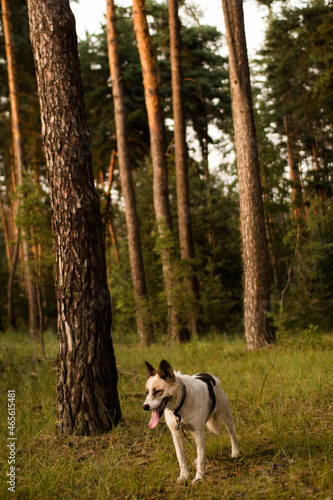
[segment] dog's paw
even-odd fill
[[[202,475],[201,475],[197,477],[197,474],[195,478],[192,482],[192,486],[193,485],[203,482],[203,478],[204,479]]]
[[[196,471],[196,474],[194,480],[193,479],[192,484],[196,484],[203,481],[204,476],[202,472]]]
[[[236,458],[238,456],[239,452],[238,448],[237,450],[232,450],[231,454],[231,458]]]
[[[180,485],[182,484],[186,486],[188,485],[188,476],[182,476],[182,475],[177,478],[177,484]]]

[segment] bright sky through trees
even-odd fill
[[[95,33],[99,31],[101,23],[105,21],[106,4],[105,0],[94,0],[94,3],[89,0],[80,0],[79,3],[71,2],[71,7],[74,13],[76,19],[78,35],[81,39],[85,37],[85,32]],[[256,51],[259,49],[263,39],[264,29],[264,18],[267,11],[266,7],[258,5],[255,0],[246,0],[244,4],[245,25],[246,31],[248,51],[250,57],[254,56]],[[222,5],[220,0],[211,0],[208,2],[197,0],[193,1],[203,12],[204,16],[202,22],[208,24],[216,26],[220,31],[224,32],[222,9]],[[116,5],[123,6],[132,6],[131,0],[119,0]]]

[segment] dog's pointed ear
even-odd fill
[[[147,376],[148,378],[152,376],[156,375],[157,371],[146,361],[145,362],[147,369]]]
[[[173,370],[171,366],[166,360],[162,360],[159,366],[158,373],[159,377],[166,381],[172,381],[175,377]]]

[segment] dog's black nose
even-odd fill
[[[147,404],[143,404],[143,408],[145,411],[149,411],[150,409],[149,405]]]

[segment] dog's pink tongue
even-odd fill
[[[159,413],[160,413],[159,409],[152,411],[151,419],[149,423],[149,428],[152,429],[156,427],[159,422]]]

